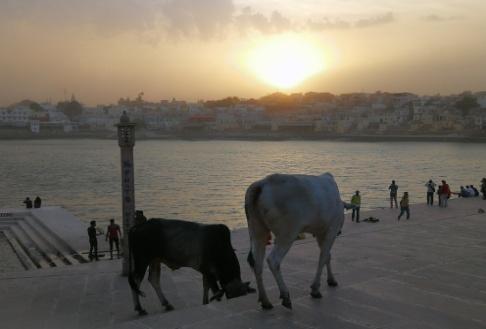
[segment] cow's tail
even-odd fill
[[[135,266],[133,246],[133,240],[134,240],[132,236],[133,234],[133,227],[129,232],[128,236],[129,242],[129,253],[128,274],[128,281],[131,288],[136,294],[140,296],[144,296],[143,292],[140,291],[139,286],[136,282],[135,279]]]
[[[250,250],[248,254],[247,260],[250,266],[254,269],[255,261],[252,250],[253,246],[252,239],[252,228],[255,224],[254,221],[259,221],[259,215],[257,211],[257,202],[261,194],[263,187],[263,183],[259,181],[252,184],[247,190],[245,197],[245,212],[247,220],[248,227],[250,232]]]
[[[344,208],[344,209],[348,210],[350,209],[354,209],[355,207],[354,205],[346,202],[342,201]]]

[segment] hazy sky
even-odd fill
[[[423,94],[486,90],[486,1],[480,0],[175,0],[0,0],[0,105],[6,105],[25,98],[57,101],[73,93],[86,104],[111,103],[122,97],[134,97],[143,90],[146,99],[153,100],[176,98],[190,100],[218,98],[228,96],[257,97],[280,89],[266,83],[247,61],[253,51],[280,38],[304,41],[323,61],[325,69],[294,87],[282,91],[329,91],[335,93],[358,91],[409,91]],[[271,58],[280,56],[272,53]]]

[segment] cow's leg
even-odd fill
[[[208,294],[210,286],[210,280],[208,276],[208,275],[203,273],[203,305],[208,304],[209,302],[209,298]]]
[[[311,286],[311,296],[315,298],[321,298],[322,296],[320,292],[321,276],[324,265],[326,265],[327,269],[327,273],[328,277],[327,282],[329,286],[337,286],[337,283],[332,272],[330,262],[331,258],[330,251],[336,235],[334,229],[325,233],[320,233],[316,234],[316,239],[318,243],[320,249],[320,253],[319,260],[315,277],[313,282]]]
[[[209,274],[205,273],[207,274],[203,274],[203,285],[205,285],[204,289],[206,290],[203,292],[207,295],[209,290],[211,290],[213,295],[209,300],[209,302],[213,301],[214,300],[221,301],[221,299],[224,295],[224,290],[220,288],[216,278],[213,274]],[[204,296],[203,295],[203,305],[205,301]]]
[[[263,233],[259,236],[252,235],[252,251],[254,260],[254,264],[253,268],[257,285],[258,293],[258,300],[261,304],[263,309],[271,309],[274,307],[270,302],[266,293],[265,288],[263,282],[263,263],[265,256],[265,250],[267,239],[267,233]]]
[[[168,301],[162,292],[160,285],[160,278],[161,266],[159,261],[155,259],[150,265],[149,270],[149,274],[148,279],[155,291],[160,301],[162,306],[164,306],[166,311],[170,311],[174,309],[174,308]]]
[[[142,307],[140,302],[139,295],[139,294],[132,289],[131,291],[132,293],[132,297],[134,305],[134,309],[140,314],[138,315],[146,315],[147,313]],[[136,279],[135,278],[136,285],[139,286],[140,286],[140,280]]]
[[[268,257],[267,262],[272,273],[278,285],[280,293],[280,297],[282,300],[282,305],[290,309],[292,308],[289,291],[284,281],[280,270],[280,266],[283,259],[287,253],[298,234],[297,232],[295,235],[290,235],[286,238],[277,237],[275,241],[274,247]]]
[[[147,266],[146,264],[142,264],[138,263],[135,267],[136,269],[133,274],[129,274],[129,280],[132,280],[133,285],[131,291],[135,309],[139,314],[140,315],[146,315],[147,313],[142,307],[140,302],[139,295],[140,295],[144,296],[143,292],[140,291],[140,285],[143,278],[144,277]]]
[[[329,252],[329,255],[328,260],[326,264],[327,274],[327,281],[328,285],[332,287],[336,287],[338,284],[333,274],[331,266],[331,255]]]

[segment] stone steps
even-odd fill
[[[37,269],[36,265],[30,257],[24,250],[21,245],[11,232],[7,229],[6,228],[3,232],[3,233],[16,254],[24,269],[29,270]],[[0,230],[2,229],[0,226]]]
[[[40,221],[33,216],[26,216],[25,221],[48,246],[57,257],[60,258],[65,265],[72,265],[85,262],[85,260],[74,250],[62,240],[60,239],[54,234]]]
[[[28,270],[57,267],[58,268],[87,262],[87,260],[61,239],[37,218],[32,213],[27,213],[22,216],[8,214],[0,217],[0,231],[3,231],[7,239],[17,255],[24,268]]]

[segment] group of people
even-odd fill
[[[115,245],[117,253],[117,258],[121,257],[120,256],[120,248],[119,244],[122,237],[121,229],[119,225],[115,223],[114,219],[110,219],[110,223],[107,228],[105,236],[105,240],[109,242],[110,252],[110,259],[113,259],[113,246]],[[98,233],[96,226],[96,221],[92,220],[87,230],[88,234],[90,248],[89,251],[89,256],[88,254],[90,260],[99,260],[98,249],[98,245],[97,236],[104,233]],[[144,215],[143,210],[135,210],[134,223],[136,225],[144,223],[147,219]]]
[[[27,209],[36,208],[40,208],[41,206],[42,201],[40,197],[38,196],[37,195],[33,202],[29,197],[26,197],[26,198],[23,202],[25,205]]]
[[[115,245],[117,253],[117,258],[121,257],[120,256],[119,242],[121,238],[121,231],[119,226],[114,221],[114,219],[110,219],[110,223],[106,230],[105,240],[109,241],[110,251],[110,259],[113,259],[113,245]],[[96,226],[96,221],[92,220],[87,230],[89,239],[89,243],[90,247],[88,256],[91,261],[94,260],[99,261],[98,250],[98,245],[97,236],[99,235]]]
[[[359,223],[360,221],[360,214],[361,198],[360,191],[356,191],[354,195],[352,196],[351,201],[352,206],[353,204],[352,215],[352,222],[356,217],[356,222]],[[404,192],[402,197],[400,201],[400,213],[397,219],[400,220],[405,213],[408,220],[410,217],[409,196],[408,192]],[[395,208],[398,208],[397,196],[398,194],[398,186],[393,179],[392,182],[388,189],[389,189],[390,193],[390,207],[391,209],[395,204]]]
[[[482,178],[481,183],[480,190],[479,190],[473,185],[460,186],[460,191],[453,194],[457,194],[459,198],[460,197],[468,198],[469,197],[476,197],[480,196],[480,193],[482,193],[482,197],[485,201],[486,199],[486,178]]]
[[[434,193],[436,192],[438,196],[438,203],[439,207],[443,207],[444,208],[448,206],[448,201],[450,198],[452,193],[450,187],[445,180],[442,180],[440,185],[438,185],[430,179],[425,185],[427,189],[427,205],[433,206],[434,202]]]
[[[462,197],[466,198],[471,197],[475,197],[479,196],[479,192],[476,187],[475,187],[472,185],[466,185],[466,187],[462,186],[460,186],[460,191],[457,193],[458,197]]]
[[[426,195],[427,205],[434,206],[434,194],[437,193],[438,197],[438,206],[444,208],[448,207],[448,201],[452,194],[456,194],[460,197],[470,197],[479,196],[479,192],[472,184],[465,187],[461,186],[460,192],[456,193],[451,192],[450,187],[445,180],[442,180],[440,185],[438,185],[431,179],[425,184],[426,190]],[[398,222],[405,213],[407,218],[410,219],[410,211],[409,196],[408,192],[404,192],[399,203],[397,201],[399,187],[393,179],[388,188],[389,192],[390,208],[398,208],[398,203],[400,206],[400,213],[397,218]],[[360,214],[361,198],[360,191],[356,191],[351,199],[351,203],[354,207],[353,208],[351,217],[352,221],[360,222]],[[486,201],[486,178],[481,179],[481,192],[483,196]]]
[[[398,222],[405,213],[407,221],[410,217],[410,213],[409,196],[408,192],[404,192],[400,201],[400,213],[397,218]],[[395,208],[398,208],[397,195],[398,197],[398,190],[399,188],[394,179],[392,181],[388,188],[389,192],[390,206],[391,209],[395,204]]]

